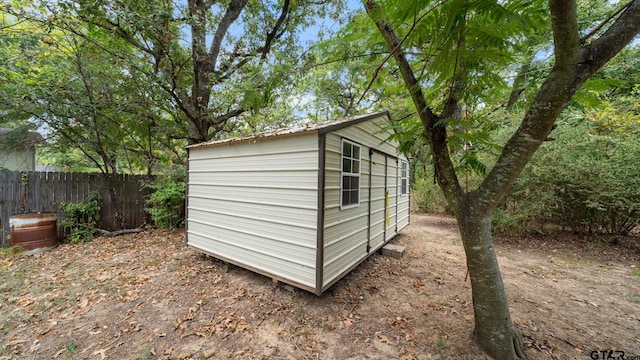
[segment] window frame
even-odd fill
[[[409,165],[408,161],[404,160],[400,160],[400,195],[402,196],[406,196],[409,192]],[[404,183],[406,180],[406,186]]]
[[[359,144],[349,140],[342,138],[340,148],[340,194],[339,198],[340,206],[340,210],[345,210],[359,207],[361,202],[361,182],[362,160],[362,146]],[[355,190],[351,188],[347,189],[344,188],[345,181],[345,177],[349,178],[351,183],[351,179],[357,178],[357,202],[353,203],[344,204],[344,199],[345,191],[351,191]],[[349,156],[345,158],[345,144],[351,145],[351,150]],[[345,165],[344,167],[345,160],[349,160],[351,165],[350,172],[345,172]],[[358,148],[358,157],[354,157],[354,148]],[[357,172],[353,172],[355,163],[357,160],[358,167]]]

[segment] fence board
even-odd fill
[[[113,185],[116,190],[116,199],[111,198],[107,179],[100,174],[77,173],[0,171],[0,247],[10,246],[9,236],[10,232],[9,218],[13,215],[34,212],[51,212],[56,213],[58,220],[58,238],[63,238],[65,234],[60,224],[65,215],[60,208],[61,203],[66,202],[78,203],[86,199],[91,193],[96,192],[102,197],[101,217],[98,226],[103,229],[111,231],[126,227],[130,228],[142,225],[146,221],[145,205],[149,195],[149,190],[141,187],[144,176],[121,174],[113,175]],[[116,210],[122,221],[116,221],[115,214]]]

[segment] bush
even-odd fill
[[[154,190],[148,202],[151,207],[147,209],[157,227],[164,228],[176,228],[183,225],[185,216],[184,205],[185,200],[186,184],[184,181],[178,181],[168,178],[163,178],[153,183],[150,187]]]
[[[557,140],[543,146],[525,169],[499,211],[495,213],[494,220],[498,228],[505,225],[529,229],[537,225],[551,223],[580,232],[588,232],[627,235],[640,224],[640,173],[637,166],[640,162],[640,141],[635,137],[630,137],[614,132],[599,133],[593,124],[584,121],[562,125],[553,133]]]
[[[70,242],[74,244],[80,242],[88,242],[96,233],[97,229],[95,228],[100,218],[100,212],[102,205],[100,194],[95,193],[91,193],[84,201],[80,203],[63,202],[60,207],[65,213],[66,217],[61,223],[65,228],[70,231],[69,238]]]
[[[449,206],[441,190],[438,185],[433,183],[433,178],[425,178],[423,177],[415,179],[411,193],[412,205],[418,212],[425,213],[452,214],[452,211],[450,211]]]
[[[439,186],[434,182],[433,165],[429,163],[424,163],[419,160],[415,160],[411,165],[411,208],[416,211],[422,213],[453,214]]]

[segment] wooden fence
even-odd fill
[[[10,246],[10,229],[9,220],[12,215],[39,212],[47,212],[56,213],[58,221],[58,236],[61,240],[65,235],[64,230],[60,224],[65,215],[59,205],[64,202],[80,203],[93,193],[98,193],[102,199],[102,207],[98,227],[111,231],[126,228],[135,228],[145,223],[148,216],[145,211],[145,203],[148,198],[150,191],[142,186],[145,176],[118,174],[112,175],[112,183],[115,190],[113,198],[109,189],[109,181],[104,175],[97,173],[26,172],[14,171],[0,171],[0,247]]]

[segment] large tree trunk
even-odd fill
[[[498,359],[524,359],[524,348],[521,335],[512,323],[507,298],[493,244],[491,232],[491,215],[474,213],[475,204],[468,204],[459,212],[458,223],[466,255],[471,283],[475,323],[474,335],[478,344],[489,354]]]

